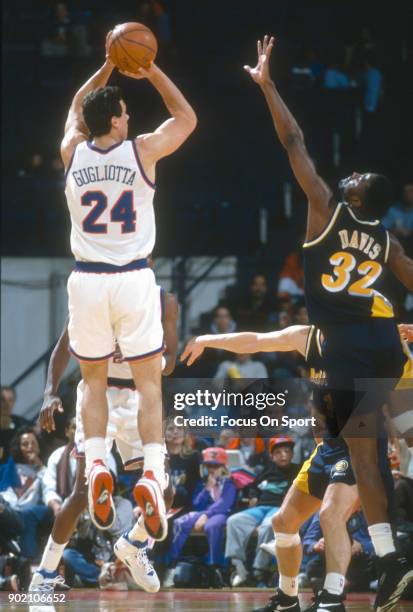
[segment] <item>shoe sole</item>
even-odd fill
[[[157,483],[149,479],[141,478],[135,486],[134,491],[134,497],[137,504],[142,510],[144,518],[144,526],[149,536],[156,541],[162,541],[167,537],[168,527],[163,497],[157,492]]]
[[[105,530],[110,528],[114,524],[115,518],[115,509],[112,497],[113,487],[113,479],[109,472],[103,470],[94,475],[93,474],[88,490],[88,501],[90,518],[95,526],[99,529]],[[99,499],[106,493],[107,493],[105,502],[99,502]],[[101,511],[102,515],[98,516]]]
[[[389,600],[384,604],[375,608],[376,612],[388,612],[396,606],[404,591],[408,587],[409,583],[413,581],[413,570],[411,570],[401,579],[396,588],[389,598]]]
[[[145,591],[145,592],[152,593],[158,592],[160,588],[160,584],[158,584],[156,588],[148,589],[146,584],[139,581],[135,576],[129,563],[126,558],[126,555],[124,556],[118,546],[117,541],[114,546],[114,552],[117,557],[129,570],[135,583]]]

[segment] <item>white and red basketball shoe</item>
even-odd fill
[[[135,486],[134,491],[134,497],[143,514],[145,528],[149,536],[154,540],[161,541],[166,538],[168,531],[168,526],[164,499],[163,490],[154,475],[152,471],[145,471],[142,477]]]
[[[113,480],[109,470],[101,460],[97,460],[93,462],[88,478],[88,504],[90,516],[92,521],[96,527],[103,530],[108,529],[112,526],[115,520],[115,509],[112,497],[113,487]]]

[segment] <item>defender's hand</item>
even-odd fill
[[[188,357],[187,366],[192,365],[203,353],[205,348],[202,344],[199,337],[195,337],[188,342],[180,358],[181,362],[185,361]]]
[[[58,412],[63,413],[64,411],[61,399],[57,396],[50,395],[45,397],[43,403],[39,416],[39,423],[42,429],[44,429],[49,433],[55,430],[54,412],[57,410]]]
[[[275,39],[266,35],[261,43],[260,39],[257,43],[258,61],[257,65],[253,68],[247,65],[243,67],[257,84],[262,85],[271,81],[269,70],[270,55],[274,44]]]

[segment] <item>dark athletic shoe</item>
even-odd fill
[[[343,603],[344,595],[340,595],[340,596],[332,594],[325,590],[321,590],[317,595],[315,599],[313,604],[305,612],[345,612],[345,607]]]
[[[391,553],[383,557],[378,559],[378,564],[380,577],[378,583],[377,595],[374,603],[374,607],[377,612],[388,612],[396,606],[406,588],[413,580],[413,567],[405,557],[398,556],[398,553]]]
[[[298,597],[293,597],[289,596],[284,593],[278,588],[275,595],[271,597],[268,603],[263,607],[257,608],[252,612],[277,612],[281,611],[286,612],[300,612],[300,607]]]

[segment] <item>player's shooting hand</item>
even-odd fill
[[[51,395],[45,397],[40,412],[38,421],[42,429],[44,429],[49,433],[55,430],[55,426],[54,413],[56,410],[61,413],[65,412],[64,411],[61,399],[57,396]]]
[[[109,56],[109,48],[111,40],[112,31],[113,30],[109,31],[106,37],[105,46],[105,53],[106,63],[110,64],[113,68],[114,67],[114,63],[112,61]]]
[[[266,35],[261,43],[260,39],[257,43],[258,59],[257,65],[253,68],[246,64],[244,68],[250,75],[255,82],[261,86],[271,81],[269,70],[270,57],[275,40],[274,37],[270,37]]]
[[[398,326],[399,332],[402,338],[408,342],[413,342],[413,324],[401,324],[399,325]]]
[[[125,76],[132,78],[137,80],[146,78],[150,80],[155,74],[157,69],[156,65],[152,62],[149,67],[146,69],[142,67],[135,72],[125,71],[119,69],[119,72]]]
[[[188,358],[187,364],[185,365],[189,366],[193,364],[202,354],[205,348],[202,343],[200,337],[195,337],[190,340],[187,344],[183,352],[180,357],[180,361],[183,362]]]

